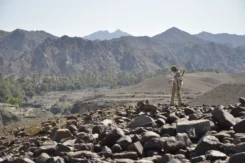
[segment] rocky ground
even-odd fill
[[[103,110],[96,110],[77,115],[69,115],[62,117],[53,118],[22,128],[9,129],[8,132],[14,136],[12,138],[4,136],[0,138],[0,162],[23,163],[30,163],[34,162],[41,163],[66,163],[98,163],[102,162],[123,163],[196,163],[241,163],[245,162],[245,98],[240,97],[237,104],[226,107],[220,105],[211,107],[206,105],[195,107],[170,107],[164,104],[157,105],[157,114],[140,112],[148,109],[148,104],[140,108],[129,105],[124,105],[109,109]]]

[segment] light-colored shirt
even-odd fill
[[[174,78],[170,80],[174,81],[173,82],[173,84],[177,84],[177,80],[180,84],[180,81],[184,80],[183,79],[183,78],[180,71],[178,69],[174,74]],[[181,86],[182,84],[183,82],[181,82]]]

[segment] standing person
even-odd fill
[[[182,81],[182,75],[181,73],[176,66],[171,66],[171,70],[174,74],[174,78],[169,81],[170,82],[168,83],[173,82],[172,91],[171,100],[170,105],[173,106],[174,106],[174,102],[175,94],[177,94],[178,101],[178,105],[180,106],[183,105],[182,102],[181,94],[180,90],[183,82]]]

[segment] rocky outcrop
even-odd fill
[[[132,112],[132,118],[126,116],[128,114],[121,114],[126,110],[115,111],[115,115],[113,119],[108,119],[104,118],[101,122],[84,121],[85,117],[81,115],[70,115],[63,117],[62,121],[47,120],[42,123],[40,131],[34,136],[30,136],[21,129],[16,129],[15,140],[2,142],[5,138],[1,138],[0,145],[0,162],[25,162],[29,163],[34,162],[40,163],[59,162],[83,162],[87,163],[92,162],[101,162],[105,163],[109,162],[128,163],[174,163],[201,162],[224,163],[237,163],[244,162],[245,142],[245,135],[242,128],[244,121],[243,117],[235,117],[240,119],[239,121],[230,114],[230,108],[220,108],[220,106],[214,106],[215,109],[208,109],[200,106],[198,111],[190,109],[190,107],[170,107],[167,105],[162,105],[156,115],[150,116],[142,115]],[[189,116],[195,113],[201,115],[200,120],[190,120]],[[166,120],[164,124],[154,124],[160,118]],[[89,114],[97,114],[95,110]],[[241,102],[238,106],[244,105]]]

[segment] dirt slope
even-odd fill
[[[210,91],[209,91],[193,100],[189,102],[189,105],[200,105],[204,104],[209,105],[218,105],[222,104],[226,106],[230,104],[234,104],[238,101],[239,97],[245,97],[245,83],[243,84],[231,83],[229,84],[223,84],[217,87]]]

